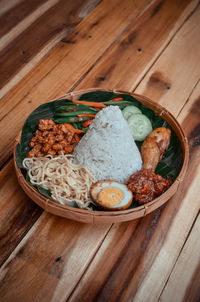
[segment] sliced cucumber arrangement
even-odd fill
[[[122,113],[124,117],[127,121],[133,137],[135,141],[143,141],[150,132],[152,132],[153,128],[152,127],[151,122],[147,116],[143,114],[142,113],[142,112],[138,107],[133,105],[128,105],[130,106],[126,106],[122,111]]]
[[[142,114],[141,110],[137,107],[133,105],[129,105],[131,106],[126,106],[122,111],[122,113],[125,119],[128,120],[129,117],[134,114]]]
[[[140,113],[135,113],[137,114],[132,114],[128,119],[127,121],[130,129],[133,136],[134,140],[139,141],[143,141],[150,132],[152,132],[152,126],[150,121],[145,115]]]

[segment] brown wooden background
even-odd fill
[[[180,302],[200,301],[200,166],[200,28],[200,13],[199,0],[177,0],[84,0],[0,0],[0,106],[0,229],[0,302],[14,301],[18,302],[41,301],[89,301]],[[12,147],[16,136],[30,112],[40,104],[71,91],[92,87],[117,88],[142,94],[161,104],[173,114],[181,124],[188,138],[190,150],[190,159],[187,174],[176,195],[164,206],[143,218],[122,224],[87,225],[60,218],[44,212],[26,196],[17,182],[13,167]]]

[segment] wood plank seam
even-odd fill
[[[98,4],[100,4],[102,0],[95,0],[90,2],[86,5],[87,6],[80,11],[78,16],[82,19],[86,17],[92,10],[96,8]]]
[[[13,28],[10,31],[0,38],[0,51],[5,47],[14,39],[30,26],[35,20],[43,14],[50,8],[58,2],[60,1],[58,0],[49,0],[37,8],[37,9],[27,16],[21,21]]]
[[[43,212],[43,209],[39,215],[38,213],[38,216],[34,222],[33,224],[28,227],[27,228],[26,230],[21,237],[21,239],[18,244],[13,247],[13,250],[12,248],[8,256],[8,257],[5,258],[2,262],[0,266],[0,270],[2,267],[13,253],[15,250],[20,244],[23,239],[27,237],[25,236],[30,233],[28,232],[32,230],[32,229],[38,221],[41,216],[42,216]],[[30,200],[29,198],[28,203]]]
[[[193,165],[189,167],[195,170],[192,172],[191,176],[193,176],[195,180],[195,173],[195,172],[198,167],[199,166],[194,163],[198,163],[199,153],[199,140],[198,138],[197,143],[198,144],[194,145],[196,134],[199,135],[199,132],[193,134],[194,130],[192,129],[198,129],[198,111],[199,107],[198,106],[199,102],[199,98],[198,89],[196,89],[197,93],[194,99],[195,100],[193,104],[189,107],[190,109],[188,112],[187,107],[185,111],[187,113],[182,121],[183,125],[185,124],[185,127],[187,127],[187,135],[190,141],[190,145],[191,163]],[[190,113],[194,113],[195,122],[194,122],[196,126],[191,128],[192,127],[189,127],[188,119],[190,115]],[[193,224],[193,219],[188,226],[188,232],[184,235],[188,235],[182,239],[184,243],[189,236],[190,231],[191,232]],[[193,180],[190,177],[190,175],[188,175],[191,170],[189,168],[187,173],[186,176],[190,181],[188,184],[187,180],[185,183],[187,188],[189,188]],[[199,202],[198,198],[197,205],[197,211],[195,211],[194,216],[197,219],[199,210],[198,206]],[[164,278],[164,284],[166,285],[168,281],[167,282],[168,278]],[[159,296],[162,297],[160,293],[162,292],[163,286],[159,292]],[[147,294],[143,285],[143,290],[139,291],[145,292]],[[153,269],[155,273],[155,270],[158,274],[158,270]],[[182,243],[180,247],[182,250]],[[174,262],[174,261],[172,263],[173,267]],[[168,301],[166,300],[160,300],[163,301]],[[166,253],[166,248],[164,252]],[[178,260],[176,259],[175,259],[176,262]],[[188,205],[189,207],[189,203],[188,201]],[[150,282],[148,282],[149,286]],[[168,277],[168,273],[167,276],[165,277]],[[147,285],[146,282],[145,285]],[[152,298],[151,301],[153,301]],[[198,179],[197,182],[198,184]],[[183,186],[182,189],[183,191]],[[187,211],[187,206],[186,209]],[[182,211],[181,212],[183,215]]]
[[[63,16],[59,22],[63,21],[62,22],[62,26],[58,24],[58,28],[51,32],[50,39],[45,40],[44,35],[42,43],[38,41],[39,48],[37,54],[33,53],[29,49],[31,56],[31,62],[27,61],[23,62],[23,64],[19,63],[19,70],[17,74],[12,69],[7,80],[3,78],[1,80],[4,85],[1,89],[0,97],[2,97],[22,79],[23,79],[26,74],[31,71],[36,64],[45,56],[49,53],[49,51],[55,47],[75,26],[83,20],[77,15],[75,19],[75,12],[73,7],[73,11],[69,11],[72,17],[71,24],[66,23]],[[49,15],[52,11],[52,10],[57,8],[57,15],[61,5],[65,7],[66,5],[64,1],[52,0],[50,1],[56,1],[54,6],[50,6],[48,10],[44,11],[43,15],[39,16],[39,18],[32,23],[29,27],[25,29],[23,33],[32,32],[34,25],[38,26],[39,22],[41,23],[43,16]],[[10,51],[11,44],[16,43],[19,49],[18,39],[14,39],[8,46],[8,51]],[[83,6],[89,1],[85,0],[79,7],[79,11],[81,10],[81,6]],[[8,60],[8,53],[5,54],[6,58]],[[78,5],[74,3],[75,8]],[[17,59],[20,58],[18,53]],[[17,38],[19,38],[23,35],[22,34]],[[5,69],[5,66],[1,67]]]
[[[23,235],[23,238],[14,248],[10,254],[9,257],[7,257],[0,267],[1,270],[5,265],[6,267],[6,261],[11,262],[13,257],[13,253],[14,251],[18,251],[20,248],[22,244],[22,241],[26,240],[25,241],[25,242],[29,240],[29,237],[31,237],[31,234],[36,230],[37,226],[43,218],[43,217],[42,213],[35,222],[27,231],[25,235],[24,237]]]
[[[111,43],[111,47],[116,41],[116,39],[118,39],[124,34],[131,24],[135,22],[137,18],[147,10],[156,0],[152,0],[137,16],[133,19],[131,23],[130,22],[123,31],[119,34],[117,38],[114,39],[114,43]],[[13,86],[15,82],[15,78],[17,78],[19,74],[19,73],[9,82],[8,82],[8,86],[9,86],[11,87],[6,88],[6,92],[5,90],[4,92],[5,88],[4,86],[1,90],[0,97],[3,97]],[[26,96],[22,96],[24,97],[16,103],[14,107],[3,116],[0,120],[0,121],[4,118],[19,104],[23,101]],[[71,27],[70,30],[64,33],[60,39],[63,42],[61,43],[65,43],[63,39],[66,38],[66,37],[68,34],[77,24],[76,25]],[[89,72],[104,55],[105,55],[105,51],[97,60],[97,62],[95,61],[94,63],[88,71],[87,71],[85,77]],[[49,73],[51,73],[54,68],[55,67],[56,67],[59,62],[56,62],[58,63],[54,66],[53,66],[51,70],[41,78],[41,82]],[[73,86],[69,91],[70,93],[76,87],[77,87],[80,82],[78,79],[78,83],[74,85]],[[37,55],[35,58],[36,63],[39,63],[40,59],[40,57],[38,53]],[[52,49],[56,47],[56,43],[54,43],[54,46],[48,50],[52,50]],[[36,83],[33,87],[33,89],[35,85],[36,87],[38,83]],[[107,50],[111,48],[109,46]],[[32,68],[30,68],[29,72],[30,72]],[[47,57],[48,53],[48,51],[46,54]],[[61,58],[61,62],[63,59],[64,58]],[[12,84],[11,85],[9,85],[9,83],[10,83]],[[39,56],[38,60],[37,57],[38,56]],[[7,83],[5,86],[7,87]],[[22,77],[21,81],[23,79]],[[13,84],[11,83],[11,82],[13,82]]]
[[[105,55],[117,42],[129,29],[143,13],[147,11],[156,1],[157,0],[152,0],[145,8],[145,9],[138,13],[138,14],[125,28],[113,41],[95,61],[90,67],[77,81],[70,89],[69,92],[72,92],[85,78],[90,72],[101,60]],[[64,42],[63,39],[62,42]]]
[[[200,273],[200,256],[199,252],[200,248],[199,238],[200,226],[200,212],[195,223],[191,234],[181,254],[163,293],[160,297],[160,300],[164,302],[170,300],[168,301],[172,301],[172,296],[174,299],[174,301],[181,302],[189,302],[187,301],[194,302],[199,301],[200,295],[199,287]]]
[[[96,250],[96,251],[89,261],[87,266],[83,272],[82,273],[78,281],[74,287],[73,288],[71,292],[66,298],[66,302],[69,301],[74,292],[78,286],[84,275],[87,273],[88,269],[93,261],[93,260],[96,256],[99,250],[103,244],[105,240],[113,226],[113,224],[111,224],[106,233],[100,244]]]
[[[193,88],[192,91],[194,91],[194,90],[197,85],[199,81],[198,79],[198,82],[195,83]],[[181,111],[183,110],[184,106],[184,104],[181,109],[180,110],[180,111],[177,116],[179,116]],[[190,96],[192,93],[189,94],[189,95]],[[188,97],[187,100],[188,102]],[[189,18],[188,17],[188,19],[189,19]],[[191,231],[191,228],[190,229]],[[189,233],[188,234],[189,236]]]
[[[161,50],[160,52],[152,63],[149,67],[145,72],[136,85],[131,91],[134,92],[148,73],[151,69],[152,67],[157,61],[174,38],[180,30],[185,23],[189,20],[196,11],[198,8],[200,4],[200,0],[197,4],[180,25],[172,36],[169,40],[164,46]],[[129,24],[124,30],[113,42],[102,54],[91,66],[79,79],[71,88],[69,91],[70,92],[74,90],[86,77],[90,72],[101,60],[108,52],[117,42],[128,30],[140,16],[140,14],[139,14],[134,21]],[[154,4],[155,1],[152,1],[149,5],[143,12],[144,13],[150,6]]]
[[[173,265],[167,279],[166,280],[165,284],[159,296],[158,301],[162,301],[160,300],[163,293],[172,274],[180,256],[184,248],[187,243],[189,237],[197,220],[199,215],[200,215],[200,210],[199,210],[195,217],[190,229],[188,233],[186,238],[185,239],[181,248]]]
[[[0,173],[4,168],[5,167],[6,167],[13,158],[13,157],[12,153],[8,158],[0,167]]]
[[[199,78],[191,91],[186,101],[182,107],[178,115],[177,114],[177,118],[178,118],[180,114],[181,114],[184,109],[184,108],[187,104],[191,96],[195,89],[198,85],[200,81],[200,78]]]
[[[131,21],[129,20],[135,19],[135,16],[133,19],[133,17],[134,16],[139,13],[138,12],[138,11],[134,13],[133,16],[132,16],[132,14],[130,18],[128,18],[128,20],[125,25]],[[126,27],[121,25],[123,25],[123,23],[119,23],[120,25],[120,30],[117,30],[117,33],[121,32],[122,28]],[[16,105],[16,101],[17,103],[19,99],[22,99],[20,98],[16,98],[15,103],[14,101],[14,106]],[[142,9],[143,9],[144,6],[143,5],[141,9],[141,7],[137,10]],[[107,16],[106,23],[107,24],[108,22],[108,18]],[[109,43],[106,43],[106,47],[107,45]],[[53,71],[51,74],[52,76]],[[9,107],[11,109],[9,106],[8,109],[9,111]],[[34,82],[33,86],[35,84]],[[149,2],[148,0],[147,3]],[[123,22],[123,17],[122,20]],[[56,63],[55,66],[57,65]],[[130,5],[129,3],[128,5]],[[126,9],[126,6],[125,7]],[[126,13],[127,15],[127,12]],[[96,19],[96,16],[95,17]]]
[[[198,216],[197,214],[196,218]],[[191,231],[191,228],[190,229]],[[157,300],[156,299],[156,301],[157,301]]]
[[[194,11],[194,10],[193,9],[193,11]],[[191,14],[190,13],[190,15],[191,15]]]
[[[149,67],[147,71],[140,80],[137,84],[132,91],[133,93],[136,90],[143,80],[148,73],[156,62],[157,62],[164,52],[165,50],[170,44],[174,38],[178,33],[184,25],[192,16],[196,11],[198,8],[200,4],[200,0],[199,1],[197,4],[185,19],[181,25],[180,23],[180,25],[172,36],[168,42],[155,59]]]

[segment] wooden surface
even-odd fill
[[[0,93],[1,97],[0,124],[0,254],[0,302],[56,301],[128,301],[196,302],[200,300],[200,185],[200,17],[200,6],[198,0],[122,0],[87,0],[83,1],[59,0],[0,0]],[[189,141],[190,155],[188,171],[175,196],[165,205],[143,218],[118,224],[92,225],[75,222],[46,213],[27,197],[20,187],[14,174],[12,151],[15,138],[29,113],[46,100],[58,97],[70,91],[83,89],[92,87],[127,90],[142,94],[161,104],[175,116],[182,126]]]

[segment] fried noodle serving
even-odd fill
[[[72,161],[74,155],[65,155],[63,154],[56,157],[49,155],[42,157],[37,157],[25,158],[23,161],[23,165],[28,171],[28,175],[30,178],[30,182],[34,185],[39,185],[45,189],[49,190],[51,194],[52,199],[61,203],[61,204],[68,205],[75,202],[81,208],[88,208],[89,204],[91,203],[91,199],[89,195],[89,189],[93,181],[93,175],[89,172],[85,166],[81,165],[74,164]]]

